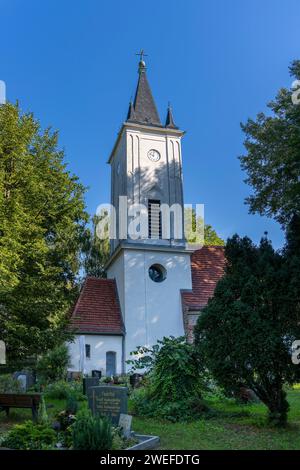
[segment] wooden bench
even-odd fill
[[[36,393],[34,394],[26,394],[4,393],[0,393],[0,411],[5,411],[8,417],[10,408],[28,408],[32,410],[32,417],[35,422],[37,420],[39,404],[41,399],[41,394]]]

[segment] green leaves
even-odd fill
[[[7,104],[0,106],[0,328],[3,338],[6,342],[9,357],[22,357],[43,352],[66,338],[67,313],[77,292],[77,278],[80,266],[80,254],[86,230],[85,226],[88,217],[84,209],[84,189],[74,176],[69,173],[63,160],[65,155],[58,147],[58,133],[47,129],[43,132],[32,114],[23,114],[17,105]]]
[[[282,388],[284,383],[292,384],[299,380],[299,371],[291,361],[291,345],[294,339],[300,337],[300,312],[299,307],[300,283],[299,270],[294,273],[290,266],[292,255],[296,257],[300,266],[300,244],[296,234],[299,221],[290,230],[289,242],[283,254],[276,252],[266,238],[262,239],[260,244],[257,248],[248,237],[241,238],[236,235],[228,241],[225,251],[227,265],[224,276],[217,285],[214,296],[203,310],[195,327],[195,340],[198,357],[207,366],[221,386],[230,391],[237,391],[241,385],[251,388],[268,407],[271,414],[283,413],[282,420],[286,419],[286,404]]]
[[[246,155],[240,157],[242,169],[246,171],[247,175],[245,182],[252,186],[254,192],[246,200],[252,213],[256,212],[274,218],[285,226],[289,223],[294,213],[299,213],[300,209],[300,105],[292,103],[292,90],[280,89],[274,101],[268,105],[272,113],[271,117],[261,113],[257,115],[256,121],[249,119],[247,123],[240,125],[246,136],[244,144],[247,151]],[[300,79],[300,61],[294,61],[290,68],[291,75],[296,79]]]

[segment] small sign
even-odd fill
[[[92,411],[93,415],[107,416],[111,421],[112,425],[118,426],[119,422],[120,414],[127,414],[128,391],[127,387],[115,386],[102,385],[98,386],[89,388],[88,398],[89,406]]]
[[[122,429],[123,436],[127,439],[131,436],[131,430],[132,416],[130,415],[121,413],[120,415],[119,422],[119,427],[123,428]]]

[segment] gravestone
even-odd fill
[[[20,384],[20,388],[21,386],[22,391],[26,391],[30,388],[35,384],[35,378],[33,373],[29,370],[24,370],[22,371],[18,371],[14,372],[13,377],[16,381],[17,379]]]
[[[122,428],[122,432],[124,437],[127,439],[131,436],[131,430],[132,416],[130,415],[121,413],[120,416],[118,425]]]
[[[92,411],[93,415],[97,415],[106,416],[110,419],[113,425],[118,426],[121,412],[123,414],[127,414],[128,391],[127,387],[114,386],[104,385],[89,388],[88,399],[89,406]]]
[[[83,393],[84,395],[88,395],[88,389],[91,387],[95,386],[99,386],[99,377],[84,377],[83,380]]]

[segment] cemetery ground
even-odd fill
[[[237,450],[293,450],[300,449],[300,385],[288,390],[288,398],[290,405],[289,418],[287,427],[282,429],[269,427],[266,422],[266,407],[260,403],[241,405],[232,400],[227,400],[216,398],[208,400],[208,404],[213,412],[210,419],[203,419],[187,423],[172,423],[155,419],[148,419],[134,416],[132,428],[137,432],[160,436],[161,442],[159,449],[178,450],[187,450],[191,449],[204,450],[224,450],[228,449]],[[31,410],[11,409],[10,416],[6,417],[5,413],[0,413],[0,435],[8,431],[14,424],[19,423],[31,418]],[[46,398],[49,418],[65,408],[65,400]],[[86,402],[80,402],[81,407],[87,406]]]

